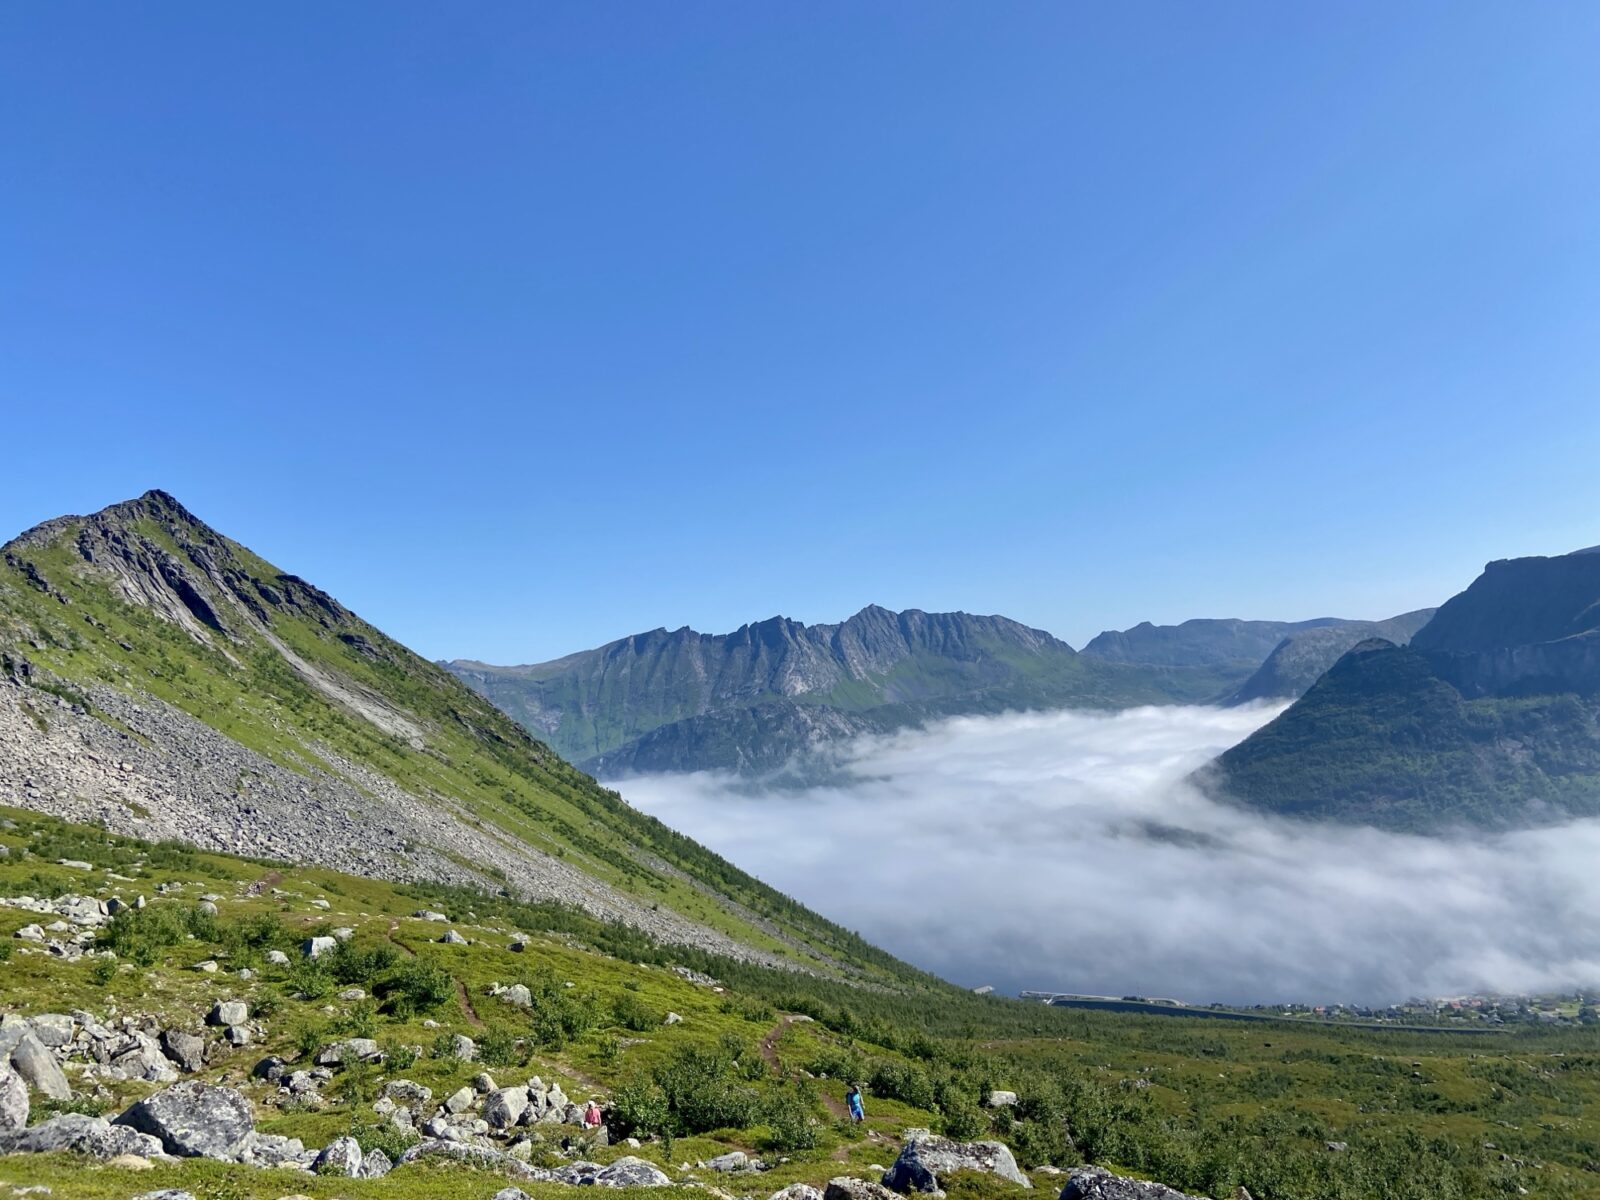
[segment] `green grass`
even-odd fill
[[[1008,1140],[1024,1168],[1089,1161],[1221,1197],[1242,1183],[1263,1200],[1418,1197],[1600,1196],[1589,1162],[1600,1160],[1600,1034],[1588,1029],[1530,1029],[1465,1038],[1417,1030],[1371,1031],[1283,1022],[1236,1023],[1060,1009],[969,995],[926,978],[873,989],[697,956],[555,906],[518,905],[503,897],[441,892],[146,843],[9,809],[0,894],[15,895],[41,881],[103,895],[147,895],[153,953],[98,983],[94,965],[17,952],[0,964],[0,995],[12,1011],[148,1012],[196,1030],[213,999],[239,997],[266,1013],[267,1039],[216,1063],[208,1074],[239,1079],[255,1060],[361,1032],[389,1046],[420,1046],[422,1055],[400,1072],[445,1096],[485,1067],[435,1056],[434,1040],[453,1031],[508,1046],[506,1064],[487,1068],[502,1083],[540,1075],[580,1099],[653,1084],[687,1098],[643,1154],[670,1168],[735,1148],[789,1161],[739,1189],[764,1194],[792,1181],[814,1183],[891,1160],[907,1127],[959,1128]],[[213,1197],[484,1196],[498,1183],[457,1169],[408,1169],[381,1183],[328,1182],[191,1162],[133,1176],[63,1158],[0,1158],[0,1181],[53,1186],[56,1196],[117,1196],[169,1185]],[[377,1068],[341,1072],[321,1112],[270,1109],[266,1087],[247,1084],[262,1129],[319,1144],[376,1122],[369,1108],[387,1074]],[[312,1000],[294,999],[303,971],[265,965],[264,952],[337,925],[356,929],[351,950],[327,966],[336,985]],[[460,981],[482,1025],[475,1025],[451,989],[429,1013],[390,1006],[386,982],[415,960]],[[774,1149],[776,1105],[808,1074],[810,1149]],[[821,1098],[841,1101],[847,1080],[868,1082],[869,1135],[840,1124]],[[432,941],[445,926],[411,917],[421,906],[444,907],[476,945],[455,948]],[[532,1013],[490,995],[492,987],[522,981],[544,998]],[[815,1017],[785,1026],[775,1041],[778,1072],[763,1063],[758,1046],[787,1012]],[[1018,1109],[991,1115],[975,1105],[996,1086],[1019,1092]],[[154,1085],[116,1083],[99,1102],[116,1111]],[[0,906],[0,943],[32,920],[34,914]],[[711,971],[724,990],[693,985],[669,969],[675,964]],[[544,1011],[553,995],[581,1012],[568,1028]],[[216,921],[191,916],[199,894],[221,893]],[[270,870],[280,871],[279,895],[245,893]],[[374,1003],[335,999],[352,981],[380,998]],[[992,1181],[964,1181],[962,1195],[991,1200]],[[636,1016],[671,1010],[685,1018],[670,1028]],[[52,866],[57,856],[93,862],[91,874]],[[216,976],[188,969],[205,957],[224,965]],[[132,952],[138,941],[127,930],[107,938]],[[531,937],[527,951],[508,949],[515,932]],[[726,1104],[717,1096],[749,1091],[751,1102]],[[159,885],[182,882],[183,889],[157,900]],[[1350,1144],[1344,1155],[1324,1150],[1327,1140]],[[243,964],[257,972],[248,982],[233,974]]]

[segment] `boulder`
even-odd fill
[[[837,1177],[829,1181],[824,1192],[824,1200],[895,1200],[895,1193],[879,1183],[851,1177]]]
[[[436,922],[447,923],[450,918],[445,914],[440,912],[428,910],[420,910],[413,915],[418,919]]]
[[[279,966],[289,966],[290,960],[287,954],[280,950],[273,949],[266,952],[265,959],[268,964]]]
[[[796,1183],[788,1186],[772,1194],[767,1200],[823,1200],[823,1193],[814,1187],[803,1183]]]
[[[35,1037],[45,1046],[52,1049],[67,1045],[72,1041],[75,1030],[75,1023],[70,1015],[53,1013],[39,1015],[29,1019],[29,1025]]]
[[[22,1035],[11,1052],[10,1060],[12,1068],[34,1090],[52,1099],[66,1100],[71,1098],[70,1085],[55,1058],[31,1031]]]
[[[276,1055],[266,1057],[255,1064],[251,1071],[251,1077],[277,1083],[286,1074],[288,1065],[284,1059]]]
[[[362,1167],[363,1155],[359,1145],[352,1136],[340,1136],[318,1154],[313,1163],[312,1169],[316,1174],[356,1177]]]
[[[935,1135],[926,1130],[913,1129],[906,1132],[907,1141],[898,1158],[882,1177],[883,1185],[897,1192],[943,1193],[940,1176],[958,1171],[969,1170],[995,1174],[1021,1186],[1031,1188],[1033,1183],[1018,1168],[1009,1148],[997,1141],[961,1143]]]
[[[124,1072],[127,1077],[152,1082],[170,1082],[178,1079],[178,1072],[169,1060],[159,1040],[145,1033],[136,1031],[125,1035],[109,1047],[110,1065]]]
[[[390,1159],[382,1149],[375,1148],[364,1156],[359,1172],[360,1178],[379,1178],[388,1174],[393,1165]]]
[[[988,1095],[986,1099],[987,1106],[991,1108],[1011,1107],[1016,1105],[1019,1099],[1016,1092],[1005,1090],[993,1090]]]
[[[163,1188],[133,1196],[130,1200],[196,1200],[194,1194],[186,1190],[169,1188]]]
[[[632,1187],[649,1187],[670,1186],[671,1179],[651,1162],[632,1156],[627,1156],[618,1159],[593,1176],[594,1185],[613,1188]]]
[[[523,1008],[532,1008],[532,997],[530,989],[524,984],[514,984],[502,994],[502,998],[508,1003]]]
[[[475,1061],[478,1056],[478,1050],[475,1042],[468,1036],[461,1034],[455,1034],[451,1041],[451,1057],[464,1061]]]
[[[465,945],[469,944],[467,939],[454,929],[450,929],[438,939],[440,943],[454,945]]]
[[[186,1073],[195,1073],[203,1068],[205,1045],[203,1039],[196,1035],[172,1029],[163,1032],[160,1039],[160,1048],[164,1055]]]
[[[329,937],[313,937],[304,940],[301,945],[302,956],[309,959],[315,959],[334,950],[338,944],[335,938]]]
[[[249,1008],[247,1003],[237,1000],[222,1001],[218,1000],[206,1017],[206,1024],[218,1026],[235,1026],[242,1025],[249,1019]]]
[[[470,1087],[465,1086],[459,1089],[444,1101],[444,1107],[450,1114],[458,1114],[470,1108],[476,1099],[476,1092]]]
[[[668,1026],[677,1024],[682,1022],[683,1018],[675,1012],[669,1011],[665,1016],[663,1020],[663,1024]]]
[[[407,1104],[421,1104],[431,1099],[433,1094],[430,1088],[403,1078],[389,1081],[384,1087],[383,1095],[392,1100]]]
[[[253,1133],[253,1118],[249,1101],[235,1089],[190,1080],[174,1085],[141,1100],[116,1118],[116,1124],[130,1127],[159,1139],[167,1152],[175,1156],[233,1160],[247,1146]]]
[[[728,1173],[746,1170],[750,1164],[748,1155],[741,1151],[736,1150],[714,1157],[706,1162],[706,1167],[717,1172]]]
[[[0,1153],[71,1151],[104,1159],[130,1154],[148,1158],[162,1153],[161,1143],[156,1139],[132,1129],[114,1125],[102,1118],[66,1112],[30,1128],[0,1133]]]
[[[253,1166],[268,1167],[292,1166],[309,1169],[317,1154],[307,1151],[301,1139],[277,1135],[258,1134],[248,1140],[246,1152],[241,1153],[241,1159]]]
[[[471,1165],[497,1170],[513,1178],[525,1180],[548,1181],[552,1178],[551,1173],[531,1166],[496,1150],[481,1146],[429,1137],[405,1150],[394,1164],[397,1167],[420,1161],[452,1160]]]
[[[8,1061],[0,1061],[0,1133],[21,1129],[26,1126],[30,1108],[26,1083],[10,1066]]]
[[[483,1116],[492,1128],[503,1130],[513,1127],[518,1123],[529,1104],[527,1088],[518,1086],[499,1089],[490,1093],[484,1105]]]
[[[1186,1194],[1158,1183],[1119,1176],[1099,1167],[1077,1167],[1068,1171],[1068,1181],[1059,1194],[1058,1200],[1196,1200]]]

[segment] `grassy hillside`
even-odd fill
[[[862,942],[630,806],[559,757],[445,671],[413,654],[318,590],[206,527],[161,492],[89,517],[55,520],[6,545],[0,570],[0,647],[9,681],[0,683],[0,717],[12,713],[7,754],[28,768],[0,782],[0,797],[57,813],[87,813],[129,832],[174,833],[225,849],[240,832],[269,843],[321,796],[323,818],[343,821],[351,839],[399,830],[369,856],[373,872],[396,877],[425,874],[530,896],[562,896],[681,940],[735,946],[811,969],[893,974],[901,968]],[[324,861],[344,851],[317,821],[306,822],[292,856]],[[118,773],[114,759],[77,752],[95,737],[144,756],[133,775]],[[183,829],[162,821],[182,800],[189,804]],[[242,746],[247,768],[214,764]],[[165,742],[178,735],[196,742],[177,755]],[[257,797],[284,797],[275,809]]]
[[[423,885],[403,885],[140,842],[12,809],[0,814],[0,897],[83,894],[151,899],[101,930],[96,952],[68,962],[12,935],[37,914],[0,903],[0,996],[8,1014],[115,1011],[199,1032],[217,1047],[200,1076],[244,1088],[261,1130],[321,1145],[342,1133],[397,1153],[408,1140],[373,1109],[387,1080],[408,1078],[443,1098],[486,1070],[501,1082],[537,1075],[577,1098],[603,1100],[618,1138],[632,1132],[643,1146],[581,1149],[599,1162],[635,1153],[661,1164],[677,1183],[708,1182],[751,1196],[843,1174],[866,1176],[891,1159],[909,1126],[1009,1141],[1025,1169],[1092,1162],[1219,1197],[1243,1185],[1262,1200],[1362,1200],[1383,1197],[1574,1197],[1600,1194],[1587,1164],[1600,1155],[1600,1043],[1587,1029],[1465,1035],[1089,1013],[973,996],[922,978],[875,990],[664,946],[575,910]],[[318,1198],[486,1197],[502,1184],[491,1174],[454,1167],[405,1166],[382,1180],[328,1179],[194,1160],[139,1172],[55,1155],[0,1157],[0,1178],[16,1186],[45,1184],[59,1197],[104,1200],[175,1186],[215,1200],[269,1200],[294,1192]],[[335,1069],[314,1100],[292,1100],[275,1085],[245,1077],[269,1053],[306,1068],[321,1047],[352,1035],[375,1039],[387,1061]],[[159,1084],[74,1077],[73,1100],[35,1104],[35,1120],[56,1110],[115,1112]],[[261,1031],[255,1045],[231,1051],[200,1020],[215,999],[244,999]],[[734,1147],[763,1157],[771,1171],[725,1179],[692,1164]],[[342,926],[354,930],[344,948],[316,964],[300,959],[299,940]],[[837,1117],[846,1079],[867,1083],[868,1125],[854,1130]],[[974,1200],[1025,1194],[1012,1184],[957,1180],[952,1194]],[[541,1126],[532,1161],[556,1164],[558,1139],[577,1130]],[[478,1043],[480,1062],[455,1060],[448,1043],[459,1032]],[[531,988],[531,1008],[510,1005],[495,988],[520,982]],[[1015,1108],[987,1109],[979,1103],[995,1087],[1019,1093]],[[423,907],[448,913],[448,926],[415,917]],[[441,944],[443,929],[457,929],[471,944]],[[562,1195],[561,1187],[526,1185],[535,1195]],[[271,965],[273,949],[288,951],[289,965]]]

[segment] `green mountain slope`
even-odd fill
[[[1216,795],[1271,812],[1426,832],[1463,827],[1518,828],[1600,813],[1600,554],[1580,553],[1552,558],[1529,558],[1491,563],[1472,586],[1448,602],[1403,648],[1382,640],[1365,641],[1346,654],[1287,712],[1218,759],[1200,778]]]
[[[1400,645],[1408,644],[1414,634],[1426,624],[1437,610],[1432,608],[1418,610],[1382,621],[1350,621],[1303,630],[1286,637],[1251,676],[1228,698],[1231,705],[1266,699],[1293,699],[1303,694],[1345,653],[1361,642],[1376,638]]]
[[[1227,695],[1249,677],[1286,638],[1311,630],[1350,624],[1337,618],[1320,618],[1298,622],[1196,618],[1177,625],[1157,626],[1147,621],[1124,631],[1104,631],[1086,644],[1082,655],[1108,663],[1134,667],[1161,668],[1182,685],[1174,690],[1175,701],[1213,702]]]
[[[1183,671],[1086,659],[1049,634],[1001,617],[955,613],[893,612],[873,606],[837,625],[808,625],[777,617],[722,636],[660,629],[540,665],[501,667],[461,659],[444,665],[507,713],[583,766],[612,775],[634,771],[721,768],[768,771],[800,753],[852,734],[890,729],[939,715],[1060,707],[1115,707],[1188,698],[1189,682]]]
[[[301,578],[285,573],[201,523],[165,493],[155,492],[93,515],[47,521],[0,550],[0,750],[9,768],[0,777],[0,801],[137,834],[398,879],[426,878],[574,904],[605,919],[624,921],[668,941],[828,970],[878,971],[887,958],[630,806],[561,759],[448,673],[414,655]]]

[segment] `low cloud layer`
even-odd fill
[[[1375,1003],[1477,990],[1542,991],[1600,980],[1600,820],[1474,841],[1446,841],[1269,820],[1213,803],[1182,782],[1189,772],[1275,715],[1268,709],[1146,708],[1110,715],[1060,713],[962,719],[853,746],[850,783],[766,791],[714,774],[639,777],[618,785],[627,798],[769,882],[911,961],[968,986],[1174,996],[1194,1002],[1337,1001]]]

